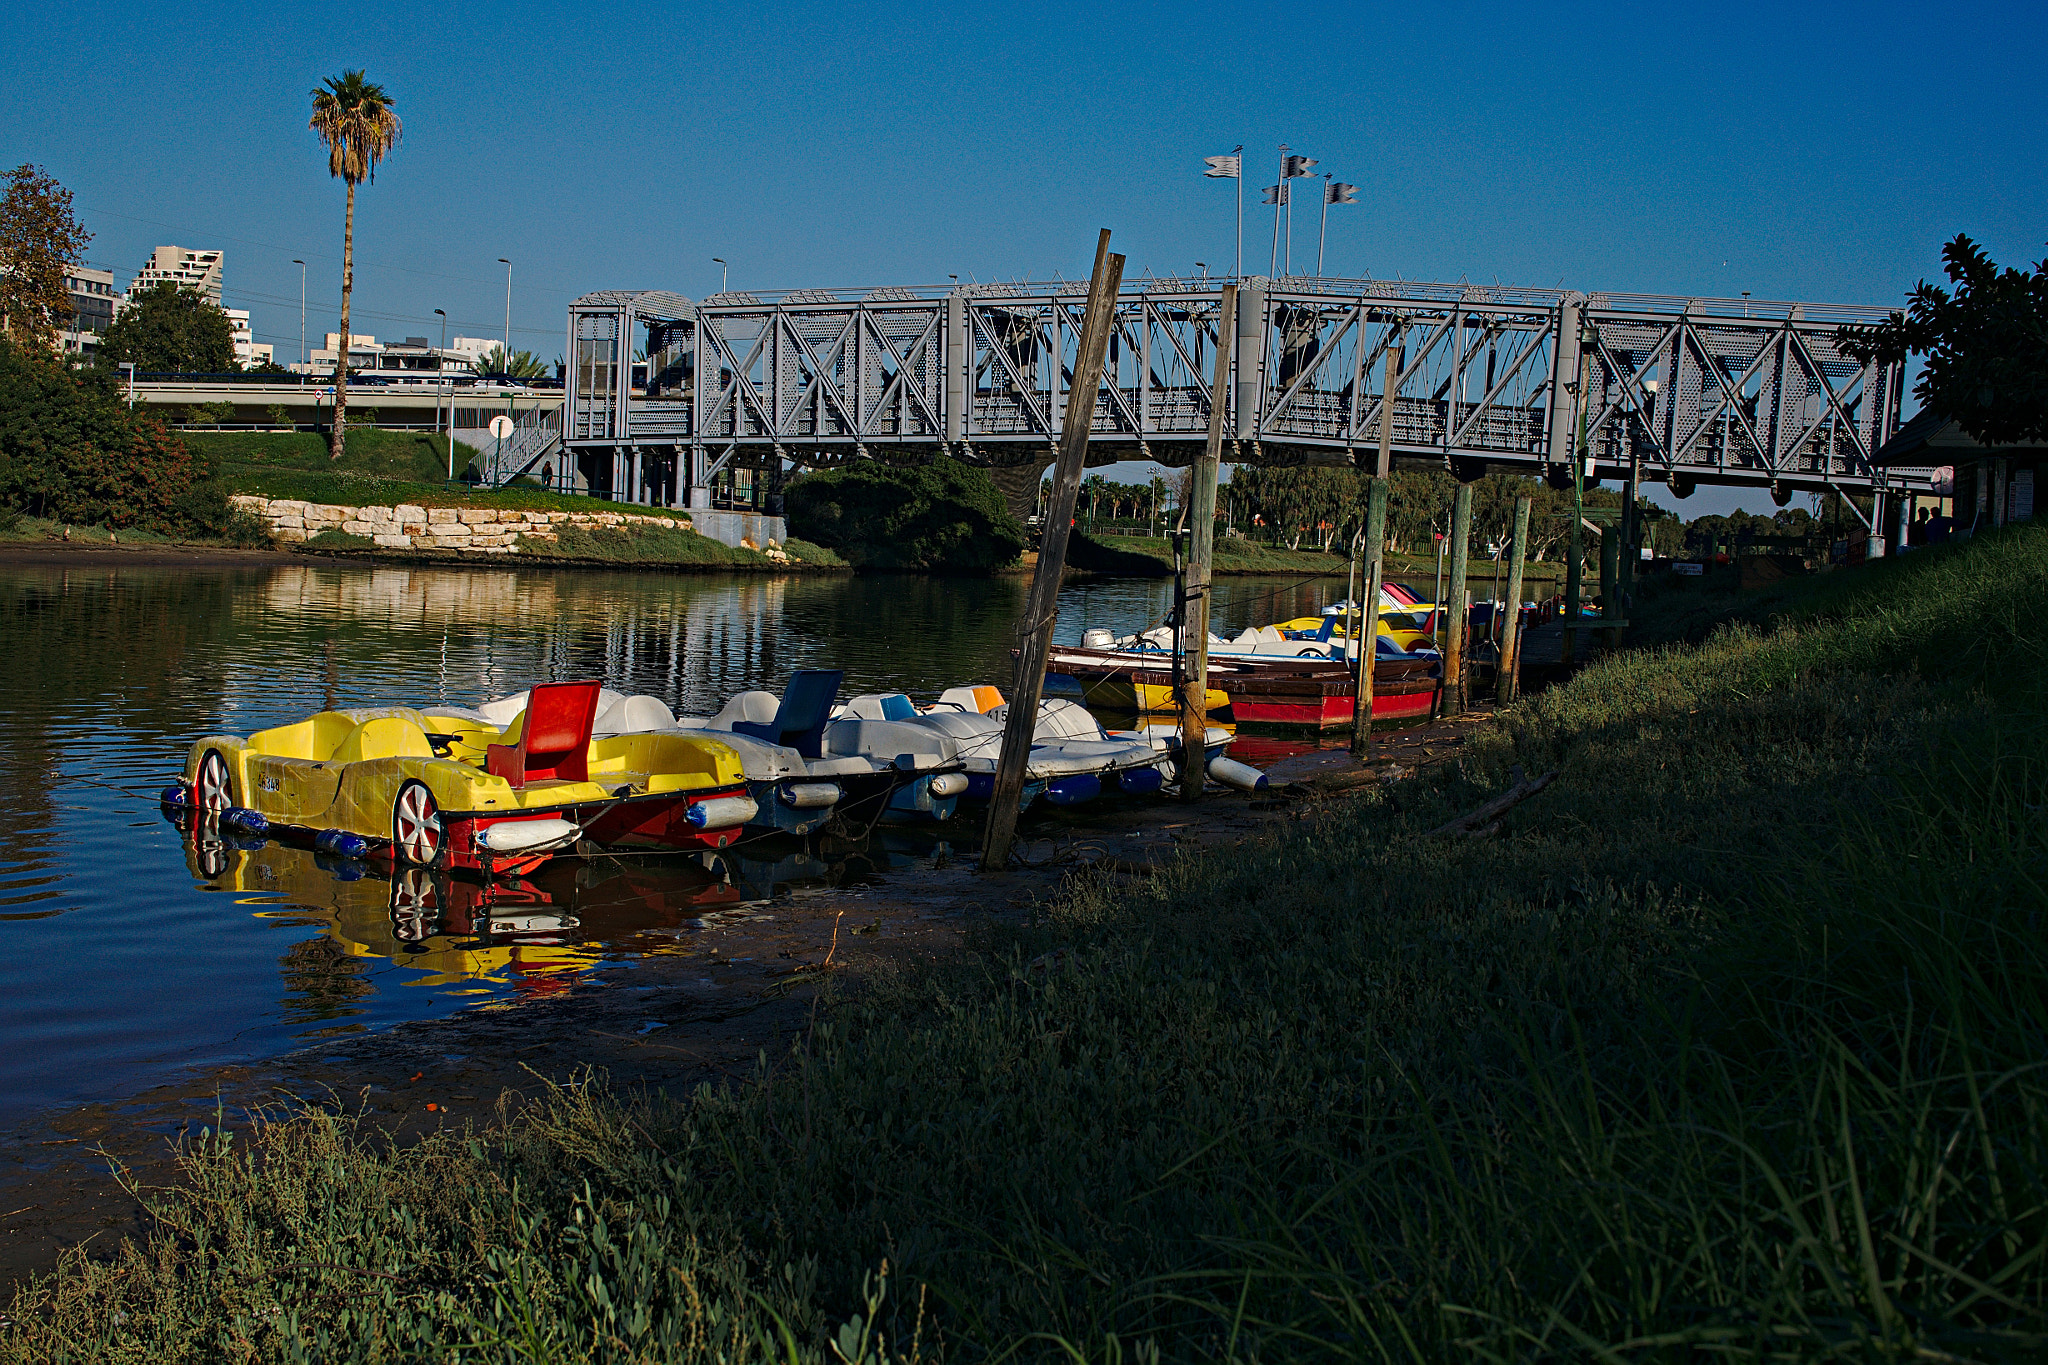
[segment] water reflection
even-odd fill
[[[283,724],[324,708],[427,701],[473,703],[542,681],[593,676],[701,715],[745,688],[778,689],[794,667],[844,668],[848,691],[905,690],[922,696],[964,681],[1006,681],[1026,580],[618,574],[336,567],[295,563],[264,569],[5,568],[0,576],[0,909],[0,1116],[123,1092],[185,1065],[238,1061],[301,1045],[309,1031],[378,1028],[474,1004],[546,993],[608,958],[688,950],[698,921],[833,881],[890,875],[929,857],[929,848],[756,850],[713,868],[563,862],[496,905],[464,902],[467,891],[348,876],[302,850],[222,841],[206,850],[160,818],[155,797],[197,735]],[[1084,628],[1142,629],[1165,615],[1171,585],[1155,579],[1072,583],[1062,594],[1058,638],[1075,643]],[[1230,579],[1216,589],[1219,629],[1302,615],[1345,591],[1342,577],[1323,581]]]

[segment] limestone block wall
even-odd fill
[[[479,554],[515,553],[521,536],[536,540],[557,540],[560,526],[625,529],[648,527],[693,529],[690,517],[601,512],[597,513],[465,508],[429,508],[413,505],[377,506],[342,506],[237,494],[230,501],[262,519],[277,542],[300,543],[330,529],[366,538],[380,548],[454,551]],[[771,543],[762,549],[772,558],[781,557],[780,547]]]

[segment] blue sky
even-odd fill
[[[95,261],[125,281],[157,242],[225,249],[229,306],[251,308],[258,336],[297,356],[299,257],[305,259],[314,344],[338,312],[342,193],[305,121],[318,78],[360,66],[395,95],[405,140],[358,199],[357,332],[437,335],[437,307],[467,336],[503,327],[505,256],[513,259],[512,343],[551,359],[561,351],[565,304],[591,288],[662,286],[697,298],[716,289],[721,255],[738,289],[1086,274],[1097,226],[1113,227],[1130,275],[1227,266],[1233,249],[1231,183],[1200,177],[1201,158],[1245,143],[1254,180],[1283,140],[1361,190],[1359,206],[1331,212],[1329,272],[1889,304],[1937,267],[1940,242],[1965,230],[2014,263],[2048,253],[2048,181],[2040,160],[2048,6],[2008,4],[1748,6],[1004,5],[393,6],[361,0],[349,6],[27,7],[0,15],[0,166],[36,161],[74,190]],[[1247,209],[1246,267],[1264,271],[1269,222]],[[1296,224],[1296,268],[1313,263],[1313,224]],[[1703,491],[1684,510],[1726,510]]]

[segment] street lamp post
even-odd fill
[[[452,392],[452,374],[447,379],[448,417],[446,434],[447,439],[448,481],[453,483]],[[432,311],[441,318],[441,353],[436,357],[437,369],[445,369],[447,330],[447,315],[445,310],[437,308]],[[437,394],[437,426],[439,426],[438,416],[439,394]]]
[[[501,369],[509,374],[512,354],[509,343],[509,318],[511,298],[512,264],[507,258],[497,258],[499,263],[507,264],[507,275],[504,332],[504,339],[502,347],[502,362]]]
[[[306,337],[306,262],[295,258],[292,263],[300,265],[302,278],[301,301],[301,364],[302,371],[307,362]]]
[[[712,258],[713,263],[721,264],[721,283],[720,294],[725,293],[729,272],[729,267],[723,258]]]

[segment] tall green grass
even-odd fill
[[[212,1139],[188,1156],[189,1186],[154,1196],[155,1232],[103,1262],[78,1258],[16,1301],[2,1359],[645,1360],[781,1359],[1668,1360],[1699,1358],[2034,1360],[2048,1354],[2048,1170],[2042,811],[2048,780],[2038,603],[2048,586],[2048,532],[2019,529],[1731,606],[1706,642],[1617,655],[1508,712],[1432,783],[1407,782],[1134,883],[1078,873],[1016,933],[987,932],[969,960],[868,983],[746,1083],[656,1102],[572,1086],[485,1132],[392,1149],[342,1116],[314,1115]],[[1564,774],[1491,840],[1434,840],[1425,833],[1505,787],[1517,765]]]

